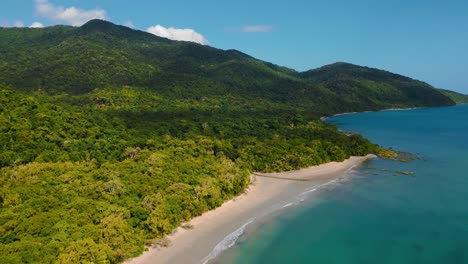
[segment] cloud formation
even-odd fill
[[[248,33],[267,33],[272,31],[273,29],[273,27],[269,25],[248,25],[241,28],[241,32]]]
[[[195,42],[204,45],[210,44],[209,43],[205,38],[204,36],[199,33],[198,33],[192,29],[180,29],[171,27],[167,28],[164,27],[160,25],[154,25],[156,26],[149,27],[146,31],[155,35],[173,40],[184,41],[188,41]]]
[[[54,21],[61,22],[75,26],[80,26],[92,19],[107,19],[107,15],[106,11],[102,9],[98,9],[86,10],[80,9],[73,6],[71,7],[64,7],[55,5],[51,3],[47,0],[36,0],[36,14],[40,16]]]
[[[38,22],[34,22],[28,27],[33,28],[43,28],[44,26],[42,23]]]

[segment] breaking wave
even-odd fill
[[[242,236],[247,226],[255,220],[251,219],[239,228],[233,232],[228,235],[221,241],[215,246],[208,256],[205,257],[200,263],[205,264],[216,257],[222,252],[230,248],[235,245],[236,241]]]

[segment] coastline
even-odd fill
[[[356,112],[347,112],[335,114],[331,116],[323,116],[319,118],[321,119],[319,120],[324,121],[329,118],[338,116],[354,114],[362,113],[375,112],[395,111],[400,111],[411,110],[429,108],[427,107],[411,107],[409,108],[390,108],[378,110],[371,110]]]
[[[219,207],[193,219],[189,223],[195,228],[189,229],[177,228],[174,233],[168,236],[171,242],[170,247],[158,248],[150,248],[138,257],[129,260],[123,263],[130,264],[171,263],[208,263],[226,249],[234,245],[237,239],[243,234],[246,227],[257,220],[273,213],[304,201],[306,197],[320,188],[337,182],[348,175],[351,170],[368,160],[375,158],[373,154],[360,157],[352,157],[342,162],[332,162],[299,170],[276,173],[256,173],[251,175],[255,179],[246,192],[224,203]]]

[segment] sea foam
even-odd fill
[[[215,258],[219,255],[224,251],[234,246],[240,237],[244,234],[245,228],[256,219],[251,219],[236,230],[228,235],[214,247],[212,251],[201,261],[201,264],[206,264]],[[322,184],[317,185],[310,189],[305,191],[298,196],[300,202],[303,202],[308,194],[316,191],[321,188],[326,186],[337,182],[337,178],[329,181]],[[274,211],[296,205],[298,204],[294,202],[291,202],[286,204],[281,207],[277,207]],[[345,173],[346,176],[349,172],[357,166],[353,164]]]
[[[285,208],[295,205],[295,203],[291,202],[289,203],[288,203],[282,206],[282,208]]]
[[[321,188],[337,182],[338,180],[339,179],[334,179],[321,184],[317,185],[312,188],[305,191],[298,195],[299,198],[301,198],[300,202],[304,201],[304,197],[308,195],[308,194],[316,191]],[[352,165],[349,169],[348,168],[344,175],[348,175],[355,167],[356,169],[356,165]]]
[[[225,250],[226,250],[234,246],[237,241],[243,234],[247,226],[255,220],[251,219],[239,228],[233,232],[228,235],[214,247],[212,251],[200,262],[203,264],[205,264],[216,257]]]

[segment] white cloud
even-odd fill
[[[248,25],[241,28],[241,32],[248,33],[267,33],[272,31],[273,29],[273,27],[269,25]]]
[[[126,22],[123,24],[123,25],[127,27],[132,28],[132,29],[136,27],[135,26],[134,23],[130,20]]]
[[[55,5],[51,3],[47,0],[36,0],[36,12],[39,16],[55,21],[60,22],[64,22],[71,25],[76,26],[80,26],[90,20],[95,19],[107,19],[107,15],[105,10],[99,9],[85,10],[74,7],[75,6],[65,8],[61,6]]]
[[[180,29],[171,27],[167,28],[164,27],[160,25],[154,25],[156,26],[149,27],[146,31],[155,35],[173,40],[185,41],[189,41],[194,42],[205,45],[209,44],[209,43],[205,38],[204,36],[199,33],[198,33],[192,29]]]
[[[42,23],[38,22],[34,22],[28,27],[33,28],[43,28],[44,26]]]

